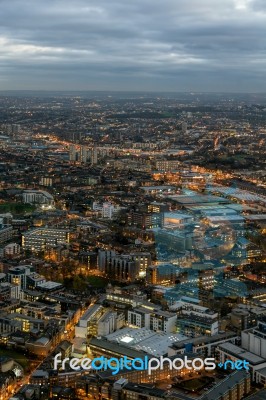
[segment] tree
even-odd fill
[[[73,289],[79,291],[83,292],[86,289],[87,285],[86,281],[79,276],[75,276],[73,280]]]

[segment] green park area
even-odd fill
[[[17,352],[16,351],[12,349],[8,349],[0,347],[0,357],[8,357],[14,359],[17,363],[21,365],[25,372],[26,371],[27,371],[29,367],[29,361],[25,355],[23,353]]]
[[[111,281],[106,278],[98,276],[89,276],[87,279],[89,284],[96,288],[103,288]]]
[[[9,212],[15,214],[23,214],[27,213],[32,212],[35,210],[35,206],[34,205],[19,203],[1,203],[0,206],[0,213],[5,213]]]
[[[64,284],[67,288],[73,288],[74,290],[83,291],[87,289],[89,284],[91,286],[94,288],[97,289],[105,288],[109,281],[107,278],[98,276],[90,276],[86,277],[81,275],[76,275],[75,277],[65,278],[63,282]]]

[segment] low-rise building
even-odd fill
[[[175,313],[171,313],[166,311],[159,310],[155,310],[150,307],[141,306],[143,307],[136,308],[128,311],[128,324],[133,327],[144,328],[152,330],[156,332],[159,331],[167,333],[176,332],[176,326],[177,316]]]
[[[55,246],[59,244],[69,244],[69,231],[63,229],[42,228],[31,230],[22,234],[22,246],[24,250],[30,250],[34,252],[43,251],[48,246]]]
[[[25,190],[23,193],[23,202],[26,203],[35,204],[54,205],[54,199],[52,195],[46,191],[32,190]]]

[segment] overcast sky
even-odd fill
[[[266,91],[266,0],[0,0],[0,89],[113,90],[190,91],[212,91],[253,92]]]

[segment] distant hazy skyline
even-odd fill
[[[0,90],[119,90],[169,91],[266,92],[266,0],[260,0],[44,0],[0,0]]]

